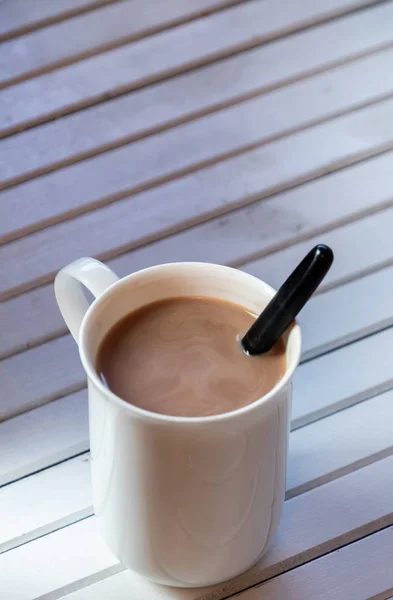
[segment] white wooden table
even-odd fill
[[[187,600],[237,598],[244,600],[346,600],[387,599],[393,591],[393,2],[355,0],[0,0],[0,329],[0,483],[0,596],[2,600]],[[321,240],[335,248],[336,263],[318,293],[301,314],[305,351],[295,381],[286,502],[282,522],[270,552],[249,572],[226,584],[200,590],[174,590],[154,585],[125,570],[104,547],[98,535],[91,505],[85,379],[75,347],[55,305],[51,281],[59,267],[84,254],[105,259],[120,276],[154,263],[192,259],[234,265],[278,286],[310,247]]]

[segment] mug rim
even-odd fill
[[[225,270],[231,273],[235,272],[238,276],[254,280],[273,296],[277,292],[274,288],[259,278],[238,269],[213,263],[189,261],[165,263],[144,268],[119,279],[111,285],[97,298],[92,302],[84,316],[80,330],[78,347],[81,361],[87,376],[99,390],[112,402],[135,416],[145,420],[155,421],[163,424],[206,425],[210,423],[216,423],[240,418],[267,403],[281,391],[285,388],[290,381],[300,361],[301,351],[301,329],[296,319],[289,334],[288,345],[289,339],[293,339],[294,349],[294,355],[283,376],[270,391],[252,402],[234,410],[213,415],[194,417],[167,415],[150,411],[127,402],[103,384],[94,367],[93,361],[86,348],[87,344],[88,326],[95,313],[107,298],[121,287],[126,287],[130,280],[148,273],[168,269],[174,269],[186,266],[191,266],[201,268],[215,268],[219,270]],[[286,356],[288,364],[288,354],[286,349]]]

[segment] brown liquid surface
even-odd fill
[[[149,304],[130,314],[114,326],[105,337],[99,349],[96,367],[102,379],[111,391],[129,403],[152,412],[175,416],[195,417],[212,415],[232,411],[253,402],[270,391],[286,371],[285,347],[281,339],[270,352],[258,357],[247,356],[242,351],[238,337],[243,335],[254,321],[256,317],[237,305],[224,301],[206,298],[188,297],[167,299]]]

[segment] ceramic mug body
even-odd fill
[[[241,573],[255,563],[267,547],[279,523],[284,500],[286,468],[291,402],[291,379],[300,357],[300,329],[295,324],[285,336],[287,363],[286,374],[271,392],[252,404],[229,413],[199,418],[174,417],[152,413],[124,402],[105,387],[95,371],[95,359],[101,341],[110,328],[125,315],[141,306],[166,297],[201,296],[228,300],[258,314],[274,294],[274,290],[260,280],[235,269],[206,263],[179,263],[162,265],[142,270],[120,280],[105,266],[92,259],[81,259],[61,270],[56,279],[55,290],[60,309],[79,346],[81,359],[88,377],[90,440],[94,507],[107,545],[124,565],[156,582],[174,586],[201,586],[220,582]],[[82,284],[98,297],[89,308],[82,292]]]

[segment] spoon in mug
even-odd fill
[[[269,351],[292,322],[310,298],[328,272],[334,260],[334,255],[331,248],[323,244],[318,244],[309,252],[290,275],[241,340],[242,347],[247,354],[254,355],[259,355]]]

